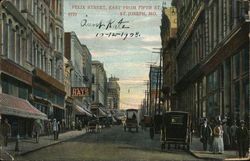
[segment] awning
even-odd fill
[[[107,115],[107,111],[104,109],[100,107],[99,106],[99,111],[100,111],[102,115],[106,116]]]
[[[53,106],[62,110],[65,110],[65,107],[63,106],[57,105],[59,104],[53,104],[52,102],[52,106]]]
[[[86,109],[81,107],[77,105],[75,107],[75,112],[80,115],[86,115],[92,117],[92,113]]]
[[[47,115],[43,113],[33,106],[26,100],[2,93],[1,95],[0,93],[0,114],[11,115],[21,117],[37,119],[47,120]]]
[[[105,110],[103,108],[95,106],[96,107],[91,107],[92,111],[96,111],[92,113],[96,113],[96,115],[101,116],[107,116],[107,114]]]

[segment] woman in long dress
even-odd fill
[[[213,152],[216,154],[220,154],[224,153],[224,149],[223,136],[223,129],[221,125],[221,123],[218,123],[216,127],[215,127],[213,131],[214,135],[213,146]]]

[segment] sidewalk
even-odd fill
[[[201,142],[200,143],[200,138],[194,137],[192,139],[191,147],[190,145],[190,150],[191,154],[200,159],[213,160],[249,160],[250,158],[246,158],[242,159],[238,158],[237,151],[233,150],[225,150],[223,154],[214,154],[211,152],[207,151],[203,151],[203,146]]]
[[[19,152],[15,152],[15,148],[16,144],[15,142],[10,142],[7,147],[3,147],[3,150],[8,152],[9,153],[13,156],[19,155],[23,155],[40,149],[66,141],[82,135],[86,133],[86,130],[84,129],[81,131],[77,131],[77,130],[65,132],[66,133],[61,133],[59,134],[59,138],[58,140],[54,140],[53,137],[53,135],[47,136],[41,136],[39,139],[39,143],[37,143],[35,142],[35,138],[24,139],[20,139],[19,146]]]

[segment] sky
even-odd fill
[[[92,60],[98,60],[103,63],[108,77],[114,76],[119,78],[119,83],[121,88],[120,101],[120,109],[135,108],[139,108],[145,95],[145,91],[147,88],[146,83],[149,78],[149,68],[150,64],[159,64],[159,54],[154,52],[158,52],[161,47],[160,29],[162,9],[162,6],[170,6],[171,0],[64,0],[64,31],[69,32],[74,31],[77,35],[82,44],[86,45],[92,55]]]

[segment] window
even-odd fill
[[[41,9],[40,14],[40,22],[41,20],[40,24],[41,22],[41,28],[44,32],[44,17],[43,6],[41,4],[40,11]]]
[[[94,103],[95,99],[95,91],[92,91],[92,100]]]
[[[240,110],[240,85],[239,81],[235,83],[234,86],[234,108],[235,106],[234,112],[237,114],[239,114]]]
[[[19,11],[20,9],[20,0],[16,0],[16,7]]]
[[[53,29],[51,24],[49,34],[50,43],[53,44],[54,43],[53,40]]]
[[[247,78],[246,77],[243,81],[243,105],[244,109],[241,110],[244,110],[245,115],[244,118],[248,126],[246,127],[249,127],[249,109],[250,111],[249,104],[249,79]]]
[[[207,80],[208,90],[207,107],[207,116],[212,117],[214,117],[220,114],[220,103],[219,92],[220,94],[219,87],[219,71],[218,69],[216,70],[208,76]]]
[[[27,42],[27,61],[31,63],[32,61],[32,53],[33,53],[32,49],[32,45],[30,44],[32,44],[31,35],[30,35],[26,37],[28,37],[28,38],[26,42]]]
[[[36,9],[37,13],[36,14],[37,18],[36,16],[37,21],[36,21],[39,27],[40,27],[40,20],[41,16],[40,18],[40,12],[41,12],[39,7],[38,4],[38,2],[36,6],[37,10]]]
[[[16,63],[20,63],[20,33],[18,32],[20,32],[18,27],[16,27],[16,31],[15,36],[16,34],[16,40],[15,44],[16,50],[15,61]]]
[[[27,1],[26,0],[22,0],[22,5],[21,3],[22,7],[21,5],[21,10],[23,10],[27,9]]]
[[[8,39],[9,41],[8,37],[9,39],[8,34],[8,26],[7,19],[5,14],[3,14],[3,54],[7,56],[8,58],[9,54],[8,56],[8,50],[9,42]]]
[[[242,52],[242,62],[243,60],[242,65],[243,73],[247,73],[249,70],[249,52],[248,48],[244,48]]]
[[[174,124],[183,125],[183,116],[172,116],[171,119],[171,124]]]
[[[15,60],[15,44],[14,46],[15,40],[15,34],[14,30],[12,26],[12,22],[10,19],[8,28],[9,38],[9,42],[8,46],[9,45],[8,49],[9,51],[8,50],[9,56],[9,57],[11,60]]]
[[[96,75],[92,74],[92,83],[95,83],[95,76]]]
[[[48,73],[51,77],[52,75],[52,62],[51,58],[48,62]]]
[[[41,68],[44,72],[44,65],[45,67],[44,62],[44,52],[42,50],[41,57]]]
[[[240,53],[237,53],[237,54],[233,56],[233,78],[235,78],[239,77],[240,73]]]

